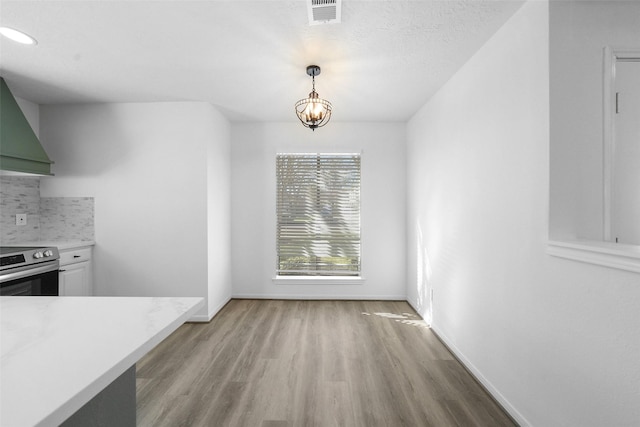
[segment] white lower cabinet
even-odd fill
[[[91,295],[89,288],[90,276],[90,267],[89,262],[84,262],[70,265],[61,268],[59,276],[59,294],[62,296],[87,296]]]
[[[60,252],[59,289],[59,296],[90,296],[93,294],[91,248],[88,247],[74,249],[62,250]]]

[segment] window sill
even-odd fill
[[[568,240],[564,241],[548,241],[547,253],[553,256],[628,271],[640,273],[640,246],[632,245],[618,244],[610,242],[581,240]]]
[[[275,285],[315,285],[319,284],[326,285],[360,285],[364,283],[365,279],[361,277],[339,276],[321,276],[275,276],[272,280]]]

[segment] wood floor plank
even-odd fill
[[[265,427],[328,426],[370,427],[375,426],[514,426],[512,421],[448,351],[406,302],[388,301],[319,301],[231,300],[209,324],[185,324],[137,363],[137,420],[139,426],[261,426]]]

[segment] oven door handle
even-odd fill
[[[2,283],[31,276],[58,270],[59,268],[59,264],[60,263],[56,262],[51,264],[47,264],[46,266],[42,266],[31,268],[17,272],[13,272],[5,274],[0,275],[0,283]]]

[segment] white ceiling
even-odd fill
[[[36,46],[18,45],[3,38],[0,42],[0,72],[16,95],[39,104],[106,102],[205,101],[214,104],[232,121],[296,121],[293,104],[311,91],[311,79],[305,72],[307,64],[321,65],[322,73],[316,80],[316,91],[334,104],[332,121],[407,121],[426,101],[523,3],[518,0],[376,1],[342,0],[342,23],[309,26],[306,1],[178,0],[150,1],[116,1],[0,0],[0,25],[20,29],[39,40]]]

